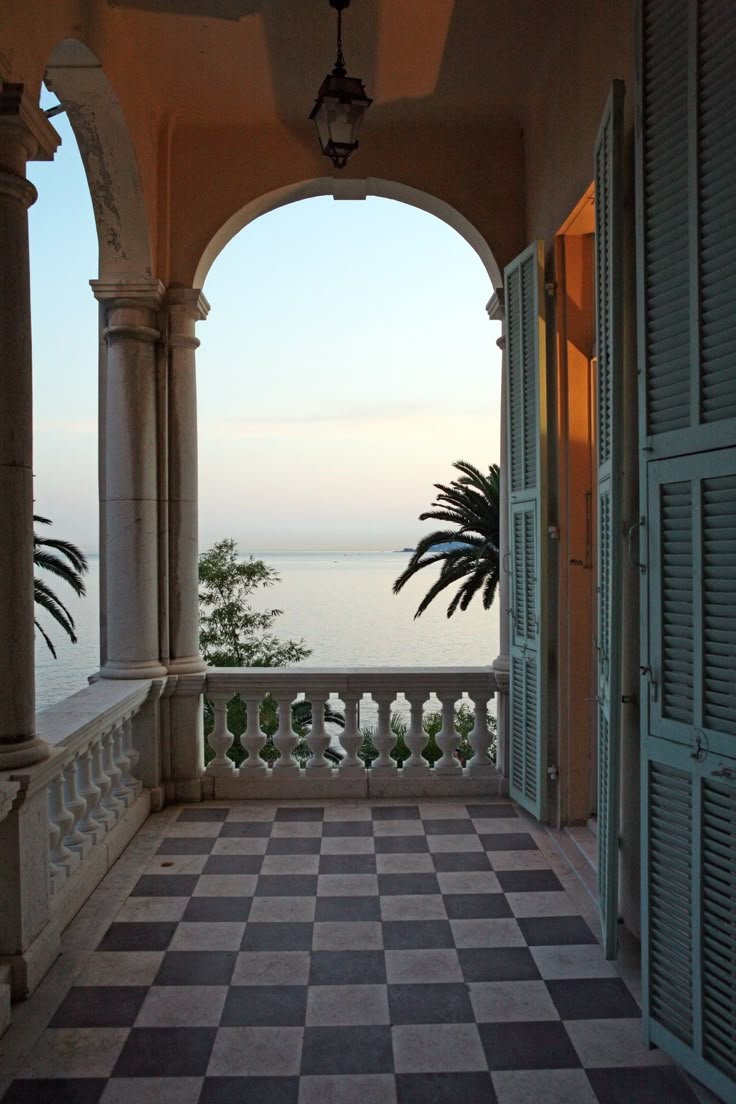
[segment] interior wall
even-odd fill
[[[558,582],[558,699],[557,721],[560,780],[558,824],[583,824],[594,811],[593,766],[596,736],[595,685],[593,665],[593,635],[595,631],[595,568],[596,562],[594,500],[594,388],[592,365],[594,346],[594,243],[592,233],[560,233],[555,242],[557,329],[557,448],[559,485],[556,518],[559,529]]]
[[[612,80],[621,78],[626,84],[625,131],[633,134],[635,83],[635,0],[590,4],[589,0],[568,0],[555,6],[555,19],[550,21],[546,49],[529,69],[529,96],[524,127],[526,200],[525,215],[526,239],[530,241],[536,238],[551,240],[592,179],[594,144]]]
[[[210,242],[237,212],[266,194],[310,180],[334,174],[340,182],[370,178],[388,180],[432,195],[461,214],[487,242],[501,269],[523,247],[523,145],[519,126],[479,124],[472,127],[413,127],[400,131],[375,129],[364,133],[360,149],[345,173],[334,173],[314,139],[307,147],[295,141],[287,129],[247,133],[201,120],[179,120],[174,131],[167,173],[171,198],[170,256],[163,281],[189,287]],[[210,190],[213,179],[219,183],[215,191]]]

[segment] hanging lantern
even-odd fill
[[[333,70],[323,80],[313,109],[309,117],[315,124],[323,154],[331,159],[335,168],[340,169],[344,168],[351,155],[359,147],[358,134],[365,114],[372,102],[366,94],[362,79],[347,75],[342,48],[342,11],[349,6],[350,0],[329,0],[331,6],[337,10],[337,55]]]

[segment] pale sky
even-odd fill
[[[483,468],[499,459],[500,354],[495,343],[501,328],[488,320],[484,307],[493,290],[484,267],[474,250],[446,223],[413,207],[378,198],[350,203],[321,197],[281,208],[250,223],[218,256],[203,288],[212,308],[208,321],[199,324],[198,383],[200,474],[200,544],[203,549],[224,536],[235,536],[244,552],[290,549],[394,549],[413,545],[428,526],[416,519],[434,498],[433,484],[453,478],[452,461],[463,458]],[[40,198],[30,213],[34,375],[35,511],[54,519],[54,532],[93,552],[97,547],[97,306],[87,282],[96,275],[97,249],[91,204],[76,144],[64,115],[52,120],[64,140],[54,162],[28,165]]]

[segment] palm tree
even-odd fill
[[[432,531],[420,540],[406,568],[393,584],[393,593],[398,593],[408,581],[422,569],[434,564],[442,564],[439,577],[429,589],[416,610],[415,618],[419,617],[438,594],[455,582],[460,584],[447,609],[448,619],[458,609],[465,610],[476,593],[480,591],[484,608],[489,610],[495,595],[499,577],[499,465],[490,464],[487,476],[471,464],[461,460],[452,465],[462,474],[448,485],[434,484],[440,492],[430,511],[423,512],[419,518],[452,523],[458,528]]]
[[[34,566],[43,569],[65,581],[78,596],[85,596],[86,589],[81,576],[88,571],[88,561],[79,548],[70,542],[62,540],[42,537],[34,532],[33,543]],[[74,619],[68,610],[47,583],[34,575],[34,602],[48,613],[62,627],[73,643],[77,642]],[[35,626],[41,634],[53,656],[57,658],[56,650],[50,638],[36,618]],[[45,525],[52,525],[51,519],[34,515],[34,523]]]

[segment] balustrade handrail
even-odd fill
[[[370,765],[371,778],[394,776],[398,767],[391,754],[399,738],[391,723],[391,703],[401,696],[406,699],[411,713],[403,739],[411,754],[401,769],[401,777],[484,776],[494,769],[488,753],[492,737],[487,724],[487,705],[499,687],[493,667],[375,667],[323,668],[302,666],[292,667],[209,668],[204,678],[205,690],[214,708],[214,727],[208,739],[215,756],[207,765],[206,775],[232,777],[235,766],[228,753],[235,739],[228,727],[228,702],[237,694],[247,707],[247,726],[239,741],[247,755],[238,772],[241,779],[309,777],[313,778],[365,776],[367,767],[357,754],[363,739],[358,712],[366,694],[372,696],[379,716],[370,736],[378,756]],[[463,772],[457,755],[459,737],[455,725],[455,703],[466,694],[474,703],[475,724],[468,738],[475,753]],[[433,694],[441,701],[441,728],[435,739],[443,755],[431,768],[422,753],[429,739],[423,728],[424,704]],[[304,766],[294,758],[299,739],[292,726],[291,703],[302,694],[312,703],[311,724],[305,740],[311,754]],[[325,704],[333,696],[345,704],[344,726],[338,737],[343,757],[337,766],[324,756],[332,741],[325,728]],[[269,693],[278,704],[278,730],[270,739],[263,730],[259,717],[261,701]],[[269,738],[279,755],[268,767],[262,756]]]
[[[447,667],[443,666],[407,667],[315,667],[305,666],[283,667],[209,667],[205,677],[206,688],[214,691],[237,690],[238,683],[253,689],[276,687],[286,690],[295,687],[297,693],[316,686],[322,688],[329,687],[329,692],[337,694],[341,691],[359,690],[370,694],[372,686],[377,689],[420,690],[426,685],[430,692],[438,690],[458,690],[471,696],[473,690],[479,693],[487,690],[490,696],[497,690],[497,674],[492,665]]]
[[[37,764],[9,772],[9,777],[17,781],[30,793],[47,784],[71,758],[78,754],[104,731],[137,713],[145,702],[151,690],[151,680],[99,680],[36,714],[36,732],[52,749],[51,755]]]

